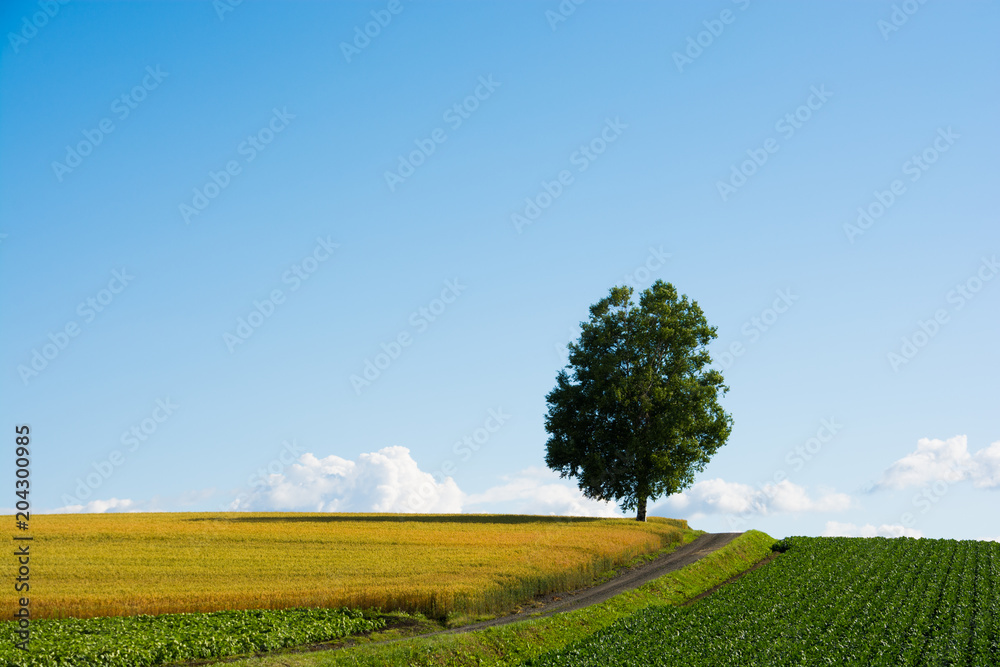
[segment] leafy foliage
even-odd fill
[[[656,666],[660,665],[713,666],[868,665],[882,667],[945,665],[985,667],[1000,664],[1000,544],[991,542],[870,538],[798,538],[788,539],[791,548],[782,557],[689,607],[654,606],[621,620],[583,640],[528,663],[537,666]]]
[[[716,329],[708,325],[700,307],[669,284],[659,280],[641,294],[638,306],[633,303],[631,287],[614,287],[608,296],[590,308],[590,320],[583,323],[579,342],[569,344],[569,369],[558,372],[555,387],[548,395],[546,464],[565,477],[577,477],[581,489],[588,498],[619,501],[625,509],[638,508],[638,519],[644,519],[647,499],[675,493],[687,488],[730,434],[733,419],[718,405],[717,397],[728,390],[704,346],[716,337]]]
[[[176,662],[219,657],[259,651],[270,651],[295,645],[328,641],[380,628],[385,623],[380,619],[365,619],[360,611],[344,609],[292,609],[280,611],[270,610],[226,611],[203,614],[195,613],[33,621],[31,628],[32,636],[28,652],[15,648],[15,623],[5,622],[0,631],[0,661],[12,667],[149,667]]]
[[[772,546],[772,551],[780,553],[785,553],[791,547],[792,543],[788,538],[785,538],[775,542]]]

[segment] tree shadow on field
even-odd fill
[[[198,522],[275,523],[309,522],[320,523],[349,522],[391,522],[492,524],[527,524],[538,523],[547,524],[584,523],[608,521],[606,518],[590,517],[540,516],[530,515],[487,515],[465,514],[458,515],[394,514],[327,514],[323,513],[305,514],[298,513],[285,515],[278,513],[264,515],[254,514],[246,516],[232,516],[220,515],[188,518],[188,520]]]

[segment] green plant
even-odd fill
[[[1000,544],[990,542],[869,538],[787,538],[788,554],[689,607],[651,606],[588,637],[529,662],[535,667],[628,665],[659,666],[683,664],[687,667],[781,667],[795,665],[859,665],[885,667],[936,665],[994,666],[1000,663]]]
[[[785,538],[775,542],[771,547],[772,551],[780,553],[785,553],[791,547],[791,543],[788,538]]]
[[[168,663],[275,650],[301,644],[330,641],[381,628],[385,621],[365,617],[360,611],[344,609],[292,609],[283,611],[269,610],[232,611],[78,619],[35,620],[31,626],[31,640],[28,652],[14,648],[16,623],[6,621],[0,628],[0,663],[12,667],[151,667]]]

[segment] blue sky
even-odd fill
[[[761,529],[773,534],[903,534],[975,539],[1000,536],[1000,425],[997,418],[1000,306],[997,211],[1000,10],[996,3],[531,2],[217,3],[4,3],[0,88],[0,264],[2,423],[32,426],[32,501],[35,511],[291,509],[611,514],[544,469],[546,397],[580,321],[612,285],[669,281],[700,304],[719,335],[711,349],[731,389],[722,402],[736,422],[731,437],[689,491],[653,505],[652,514],[683,517],[706,531]]]

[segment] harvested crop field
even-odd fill
[[[536,594],[571,589],[591,582],[593,577],[634,558],[676,544],[692,534],[684,521],[654,518],[645,523],[619,519],[478,515],[413,515],[197,513],[42,515],[31,518],[35,540],[31,588],[35,617],[125,615],[260,608],[343,607],[415,611],[439,617],[449,613],[476,614],[501,612]],[[3,613],[12,612],[14,600],[3,600]]]

